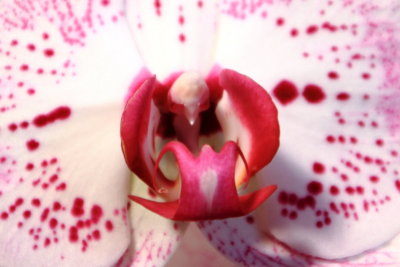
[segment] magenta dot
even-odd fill
[[[7,212],[2,212],[0,216],[0,217],[2,220],[6,220],[8,217],[9,216]]]
[[[90,212],[91,212],[91,218],[93,222],[93,223],[97,224],[100,220],[103,214],[103,211],[101,207],[97,205],[93,205],[93,206]]]
[[[253,224],[254,222],[254,217],[250,216],[247,216],[246,218],[246,222],[249,224]]]
[[[370,74],[368,73],[363,73],[362,76],[362,78],[366,80],[370,79]]]
[[[181,33],[180,35],[179,33],[179,40],[182,44],[183,43],[186,41],[186,37],[185,34]]]
[[[278,100],[282,105],[286,105],[295,100],[299,94],[297,88],[292,82],[285,80],[284,80],[277,84],[273,90],[273,94]]]
[[[99,240],[101,237],[100,231],[98,230],[94,230],[96,231],[93,231],[92,235],[95,240]]]
[[[329,143],[334,143],[335,141],[335,137],[331,135],[329,135],[326,137],[326,141]]]
[[[79,240],[78,229],[76,227],[72,226],[71,228],[70,226],[69,233],[69,238],[70,242],[74,243],[78,241]]]
[[[342,101],[346,101],[350,99],[350,95],[348,93],[344,92],[341,92],[336,95],[337,100]]]
[[[41,215],[41,218],[40,218],[42,222],[46,221],[48,217],[50,211],[47,207],[46,209],[44,209]]]
[[[297,212],[293,211],[291,213],[290,211],[289,218],[293,220],[297,219],[298,215]]]
[[[21,198],[17,198],[15,202],[16,207],[17,206],[21,206],[24,202],[25,201]]]
[[[398,191],[400,192],[400,180],[396,180],[395,183],[395,185]]]
[[[276,23],[277,26],[283,26],[285,22],[286,21],[282,18],[277,18]]]
[[[29,70],[29,66],[25,64],[24,64],[20,66],[20,70],[23,71],[28,71]]]
[[[321,87],[318,86],[313,84],[311,84],[306,86],[303,92],[303,95],[308,102],[312,104],[316,104],[322,102],[325,98],[326,96]]]
[[[49,223],[49,227],[52,229],[56,228],[58,224],[58,223],[57,219],[53,218],[51,219],[50,219]]]
[[[74,217],[79,217],[83,215],[84,213],[84,200],[81,198],[75,198],[71,211],[72,215],[76,216]]]
[[[298,30],[297,29],[293,29],[290,31],[290,35],[293,37],[299,36],[298,35]]]
[[[372,183],[378,183],[379,181],[379,177],[375,176],[370,176],[370,178],[369,178]]]
[[[307,26],[306,33],[310,35],[315,34],[318,30],[318,26],[314,25],[310,25],[308,28]]]
[[[353,187],[349,186],[347,187],[346,187],[345,191],[350,195],[354,194],[355,191]]]
[[[37,140],[32,139],[30,141],[29,139],[26,143],[26,148],[27,146],[28,150],[33,151],[37,149],[38,149],[39,145],[40,145],[39,142],[35,141]]]
[[[18,126],[14,123],[10,124],[9,123],[8,129],[13,132],[17,130]]]
[[[23,213],[23,217],[26,219],[29,219],[31,216],[31,211],[27,210],[26,209]]]
[[[322,193],[323,189],[323,185],[319,182],[315,181],[311,181],[307,186],[307,189],[310,194],[317,195],[321,193]]]
[[[323,174],[325,171],[325,167],[322,163],[318,162],[314,162],[313,165],[313,169],[314,173],[319,174]]]
[[[109,220],[107,220],[105,224],[105,226],[107,230],[108,232],[109,230],[109,232],[113,230],[114,227],[112,222]]]
[[[41,201],[39,199],[35,198],[33,200],[32,198],[31,204],[36,207],[39,207],[41,205]]]
[[[53,210],[56,211],[60,210],[61,208],[61,204],[58,202],[54,202],[53,205]]]
[[[55,53],[53,49],[45,49],[43,52],[46,57],[50,57],[54,56]]]
[[[338,187],[333,185],[330,187],[330,193],[333,195],[338,195],[339,193],[340,192]]]
[[[34,164],[30,163],[28,163],[25,168],[27,171],[32,171],[34,168]]]
[[[330,71],[329,73],[328,71],[328,78],[335,80],[339,78],[339,74],[338,73],[334,71]]]

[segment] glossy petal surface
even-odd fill
[[[278,108],[281,131],[281,146],[276,157],[258,178],[261,185],[276,183],[280,189],[255,216],[255,225],[237,227],[238,231],[254,231],[249,228],[257,225],[261,232],[268,232],[294,249],[304,253],[326,258],[339,258],[354,255],[378,246],[394,237],[400,230],[399,218],[393,215],[400,204],[398,167],[399,162],[398,101],[399,78],[395,70],[399,69],[398,59],[399,35],[399,15],[397,2],[363,1],[359,2],[343,1],[320,2],[316,1],[285,1],[260,4],[234,5],[232,0],[221,6],[225,15],[221,19],[221,32],[217,60],[225,67],[232,68],[252,77],[273,95]],[[267,245],[260,255],[275,255]]]
[[[146,65],[152,73],[156,74],[159,81],[162,81],[174,72],[179,72],[191,70],[197,71],[204,76],[208,74],[213,64],[214,49],[216,40],[218,10],[216,1],[200,1],[194,0],[184,1],[180,0],[164,1],[160,0],[150,1],[133,0],[126,3],[126,10],[130,28],[134,35],[140,53],[143,58]]]
[[[134,45],[126,24],[120,23],[122,6],[116,2],[112,5],[107,1],[82,1],[73,4],[68,1],[2,1],[0,5],[0,199],[0,257],[2,266],[25,266],[29,262],[37,266],[110,266],[118,261],[130,243],[128,219],[120,215],[126,208],[129,180],[129,173],[124,163],[119,143],[119,122],[123,107],[123,100],[131,82],[141,64],[133,49]]]

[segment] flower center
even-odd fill
[[[160,83],[154,77],[146,80],[136,89],[126,106],[121,123],[122,146],[127,164],[134,173],[151,187],[171,202],[159,203],[134,196],[130,198],[157,213],[169,218],[183,220],[198,220],[241,216],[253,210],[265,200],[274,190],[275,186],[269,186],[245,196],[238,196],[237,187],[248,182],[249,178],[269,162],[276,152],[279,144],[279,128],[276,109],[266,91],[249,78],[230,70],[219,70],[204,78],[193,72],[185,72],[169,82]]]

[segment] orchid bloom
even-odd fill
[[[398,266],[400,262],[400,220],[396,213],[400,204],[399,150],[400,28],[400,5],[394,0],[268,1],[90,0],[3,0],[0,6],[0,266],[140,266],[172,266],[203,265],[228,266]]]

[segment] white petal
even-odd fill
[[[325,258],[340,258],[358,254],[381,245],[395,236],[400,230],[400,218],[395,215],[400,204],[399,150],[399,91],[400,85],[398,72],[399,66],[399,4],[395,1],[360,1],[356,2],[338,1],[323,2],[317,1],[287,1],[244,6],[222,5],[226,15],[221,20],[221,35],[218,52],[218,60],[223,66],[235,69],[253,78],[267,89],[274,96],[278,108],[281,130],[281,145],[275,160],[258,176],[261,184],[277,184],[279,189],[257,214],[256,220],[262,232],[270,232],[278,239],[299,252]],[[292,102],[286,101],[290,94],[289,86],[282,86],[275,91],[276,85],[284,80],[290,81],[297,87],[298,95],[293,97]]]
[[[105,1],[94,2],[82,1],[73,4],[67,1],[36,1],[32,2],[2,1],[0,5],[0,160],[0,261],[2,266],[24,266],[28,263],[37,266],[109,266],[118,261],[129,245],[129,225],[126,217],[122,216],[126,209],[129,180],[129,173],[125,165],[120,146],[119,125],[125,96],[133,79],[141,66],[126,24],[118,23],[125,19],[121,16],[122,4],[109,4]]]
[[[205,77],[208,73],[213,63],[214,49],[216,39],[217,23],[217,5],[216,1],[181,0],[165,1],[160,0],[152,1],[133,0],[126,3],[127,15],[131,30],[133,33],[140,52],[147,66],[153,73],[157,75],[158,80],[162,81],[173,73],[192,70],[197,71]]]

